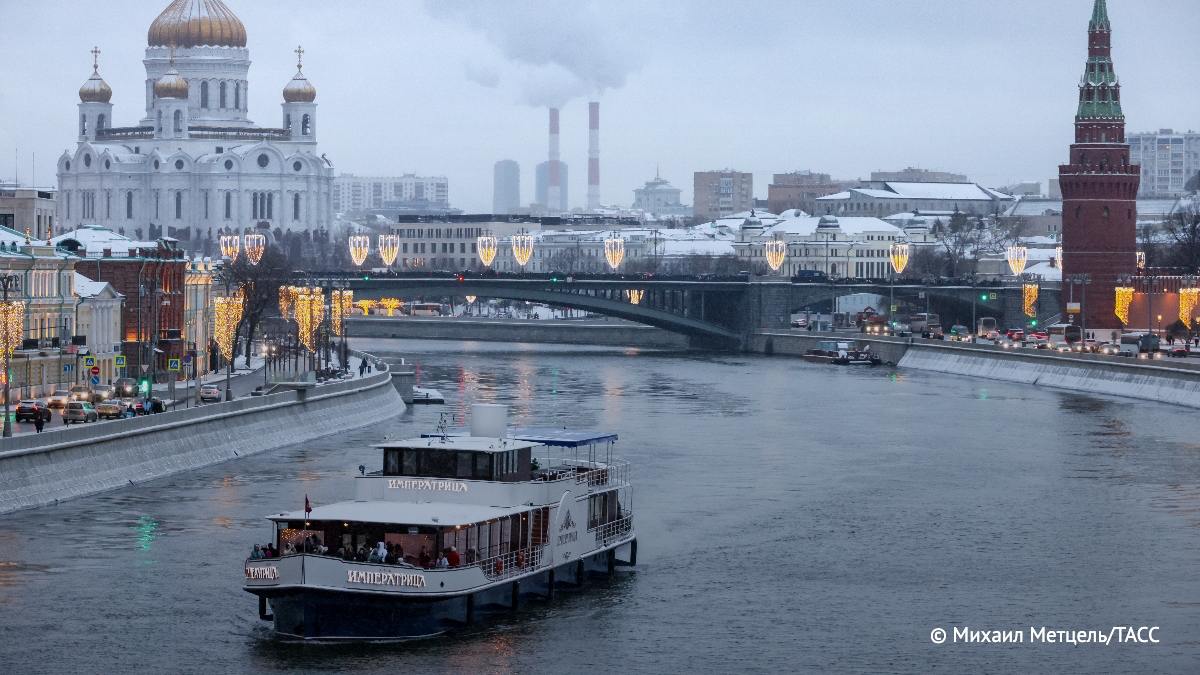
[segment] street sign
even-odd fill
[[[143,364],[142,363],[141,368],[142,373],[144,373],[148,372],[149,368],[149,364]]]
[[[1067,302],[1067,314],[1076,314],[1080,313],[1081,309],[1081,303],[1075,302]]]
[[[99,367],[97,366],[92,366],[90,369],[90,374],[94,376],[98,376],[101,372]]]
[[[897,312],[898,310],[898,305],[892,304],[890,307],[890,312],[893,314]]]
[[[996,300],[998,296],[996,292],[990,292],[989,295],[989,300]]]
[[[100,383],[100,378],[97,376],[93,375],[90,379],[91,384],[94,385],[99,385]]]
[[[181,362],[179,358],[172,358],[168,360],[168,370],[172,372],[177,372],[180,370],[180,366]]]
[[[93,356],[85,356],[83,359],[83,364],[85,368],[93,368],[96,364],[96,358]]]
[[[73,364],[65,364],[64,363],[63,368],[64,373],[68,373],[72,371],[74,367]]]
[[[116,355],[114,358],[114,363],[117,368],[122,368],[126,366],[126,357],[123,355]]]
[[[183,358],[183,362],[185,365],[189,365],[192,363],[193,357],[190,353]]]

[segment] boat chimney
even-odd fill
[[[472,437],[504,438],[506,434],[507,422],[507,406],[495,404],[473,404],[472,409],[470,431]]]

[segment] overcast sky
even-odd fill
[[[263,126],[280,126],[280,91],[294,73],[294,46],[306,48],[306,72],[318,90],[320,148],[342,173],[446,175],[452,204],[473,213],[491,210],[493,162],[507,157],[521,162],[523,202],[531,202],[534,165],[546,157],[546,103],[562,103],[562,157],[570,166],[570,197],[575,206],[586,197],[587,97],[598,92],[601,102],[602,200],[628,206],[634,188],[653,176],[656,167],[691,199],[692,171],[725,167],[755,172],[755,194],[764,198],[771,173],[808,168],[846,179],[910,165],[961,172],[988,186],[1052,177],[1067,154],[1092,0],[781,0],[430,2],[370,0],[225,0],[247,26],[251,56],[250,116]],[[102,48],[101,73],[113,88],[116,125],[134,124],[143,114],[144,51],[148,26],[169,0],[113,0],[85,2],[0,0],[5,59],[0,69],[0,177],[12,178],[18,148],[20,180],[27,182],[36,152],[38,184],[53,185],[55,159],[75,142],[77,89],[90,74],[91,47]],[[1196,78],[1200,9],[1198,0],[1108,0],[1114,31],[1114,54],[1129,130],[1200,128],[1200,91]]]

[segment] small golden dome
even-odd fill
[[[286,103],[314,103],[317,93],[315,88],[307,79],[299,68],[296,74],[283,90],[283,97]]]
[[[154,83],[154,93],[157,98],[168,98],[185,99],[188,97],[189,87],[187,82],[179,73],[173,66],[167,72]]]
[[[234,13],[220,0],[173,0],[154,21],[148,30],[148,45],[152,47],[173,47],[185,48],[203,46],[236,47],[243,48],[247,45],[247,34],[244,26]]]
[[[93,73],[89,79],[80,87],[79,94],[81,102],[109,103],[112,96],[112,91],[110,87],[98,73],[98,69],[94,69]]]

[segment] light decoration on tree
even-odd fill
[[[910,257],[910,248],[908,243],[898,242],[891,245],[889,253],[890,261],[893,270],[896,275],[901,274],[907,267]]]
[[[315,351],[315,336],[324,318],[325,309],[323,291],[319,287],[304,288],[298,295],[296,301],[296,317],[298,329],[298,337],[306,349],[311,352]]]
[[[477,238],[477,255],[484,266],[490,267],[495,259],[498,249],[498,243],[496,237],[489,235],[485,235]]]
[[[265,253],[267,242],[265,235],[257,233],[252,233],[244,236],[244,247],[246,256],[252,265],[256,265],[260,263]]]
[[[237,330],[242,317],[244,306],[244,297],[240,288],[236,293],[227,297],[215,297],[215,338],[222,356],[228,361],[233,361]]]
[[[1007,247],[1006,259],[1011,272],[1015,276],[1019,277],[1024,273],[1028,258],[1028,252],[1027,247],[1016,245]]]
[[[511,247],[514,258],[519,266],[523,267],[529,262],[532,257],[534,244],[532,235],[527,233],[514,234],[511,241]]]
[[[229,259],[231,264],[235,262],[240,252],[241,238],[239,235],[222,235],[219,239],[220,249],[223,257]]]
[[[24,335],[24,320],[26,308],[25,301],[12,300],[0,302],[0,345],[0,373],[7,379],[10,367],[12,354],[14,350],[21,346]]]
[[[330,308],[331,314],[331,326],[335,335],[340,336],[344,335],[344,318],[350,315],[354,306],[353,291],[348,289],[336,289],[332,291]]]
[[[370,250],[370,238],[365,235],[351,235],[348,239],[349,250],[352,261],[356,266],[360,266],[365,262]]]
[[[1035,305],[1037,301],[1039,293],[1039,286],[1035,283],[1027,283],[1023,285],[1023,309],[1025,314],[1030,317],[1036,317],[1036,309]]]
[[[399,236],[394,234],[380,234],[377,239],[377,248],[380,256],[384,264],[389,267],[395,263],[400,249],[400,243]]]
[[[1146,253],[1143,251],[1137,251],[1136,254],[1136,266],[1138,271],[1144,271],[1146,267]]]
[[[615,236],[604,239],[604,251],[605,257],[610,267],[616,272],[625,257],[624,239],[614,235]]]
[[[1194,310],[1200,297],[1200,288],[1194,287],[1185,287],[1179,289],[1179,318],[1182,323],[1190,329],[1193,328],[1193,320]]]
[[[1062,269],[1063,265],[1063,246],[1056,246],[1055,251],[1055,267]]]
[[[378,304],[382,306],[386,311],[386,316],[391,317],[395,315],[396,310],[400,309],[403,305],[403,301],[397,298],[383,298]]]
[[[1129,307],[1134,296],[1135,288],[1125,286],[1114,288],[1115,298],[1114,313],[1124,326],[1129,324]]]
[[[765,243],[764,248],[764,252],[768,265],[772,271],[778,271],[781,267],[786,257],[787,247],[787,242],[780,240],[772,240]]]
[[[634,305],[639,305],[643,298],[645,293],[645,291],[641,289],[628,289],[626,293],[630,303]]]
[[[362,312],[364,316],[368,316],[373,308],[378,304],[383,304],[367,299],[361,300],[354,303]]]
[[[288,285],[284,285],[279,287],[278,296],[278,302],[280,317],[286,321],[293,318],[292,313],[295,303],[296,287]]]

